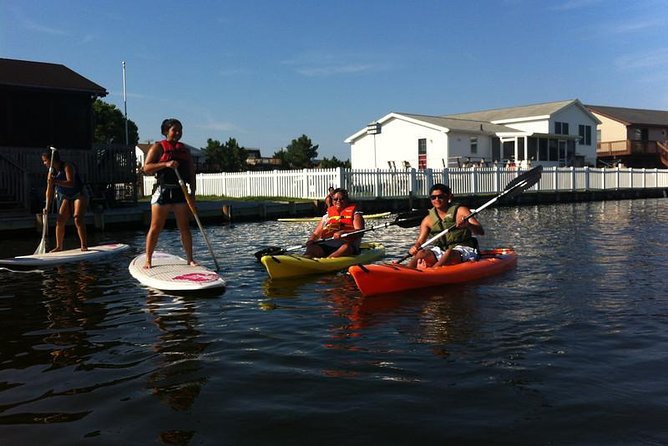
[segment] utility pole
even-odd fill
[[[125,145],[127,146],[129,143],[128,122],[127,113],[127,105],[126,82],[126,62],[124,61],[122,62],[123,84],[123,94],[124,106],[125,128]]]

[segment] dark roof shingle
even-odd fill
[[[107,90],[63,65],[57,64],[0,58],[0,85],[45,90],[51,90],[90,93],[103,98],[108,94]]]
[[[668,111],[641,109],[627,108],[606,106],[590,105],[585,105],[590,111],[598,113],[609,118],[624,122],[625,124],[668,126]]]

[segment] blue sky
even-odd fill
[[[159,123],[166,117],[177,117],[184,123],[184,142],[202,148],[209,137],[223,142],[232,137],[247,148],[259,148],[267,157],[304,133],[319,145],[319,156],[349,159],[350,151],[344,139],[390,111],[438,115],[577,98],[591,104],[668,110],[668,1],[557,0],[543,1],[515,0],[479,1],[420,0],[416,1],[334,0],[329,2],[300,0],[176,1],[0,0],[0,57],[63,64],[107,89],[109,95],[103,99],[123,110],[122,61],[126,61],[128,117],[138,124],[141,142],[159,139]]]

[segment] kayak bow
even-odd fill
[[[514,250],[507,248],[499,248],[497,249],[481,251],[481,256],[479,260],[421,270],[398,264],[353,265],[348,270],[363,295],[368,296],[434,286],[467,282],[473,281],[499,274],[513,268],[517,262],[517,255]]]
[[[334,258],[308,258],[301,255],[272,255],[263,256],[260,260],[265,267],[269,275],[273,279],[278,279],[334,272],[347,269],[350,265],[369,263],[383,258],[385,254],[385,249],[382,244],[370,242],[361,243],[361,253],[356,256],[349,256]]]

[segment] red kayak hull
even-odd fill
[[[356,265],[349,267],[349,271],[362,294],[366,296],[396,292],[439,285],[469,282],[500,274],[515,267],[517,263],[517,255],[514,250],[506,248],[481,251],[481,260],[422,270],[411,268],[398,264],[388,264]]]

